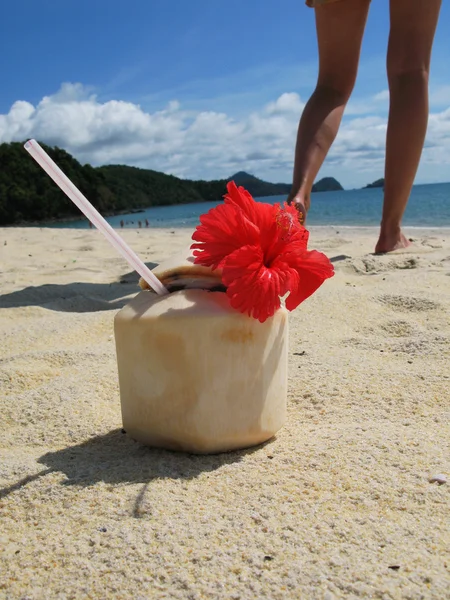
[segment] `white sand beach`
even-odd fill
[[[372,255],[377,232],[374,228],[312,227],[310,246],[326,253],[333,261],[337,273],[291,315],[288,416],[286,425],[271,442],[248,450],[209,456],[195,456],[144,447],[122,432],[113,327],[114,314],[138,291],[138,278],[96,230],[0,228],[0,410],[2,429],[0,444],[0,599],[110,599],[294,599],[377,598],[385,600],[450,599],[450,229],[405,229],[415,243],[408,253],[379,256]],[[192,231],[143,229],[120,232],[147,264],[157,264],[188,244]]]

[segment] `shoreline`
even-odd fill
[[[316,200],[316,208],[311,210],[307,227],[343,227],[347,228],[378,227],[382,200],[378,193],[379,188],[363,188],[359,189],[325,192],[315,192]],[[207,200],[187,203],[166,204],[107,212],[103,215],[115,229],[120,229],[119,220],[124,217],[128,222],[140,220],[144,223],[147,218],[150,222],[148,229],[161,228],[195,228],[201,214],[218,205],[222,200],[212,201]],[[448,200],[450,183],[439,183],[435,184],[418,184],[413,187],[404,220],[404,228],[424,229],[450,228],[450,207]],[[89,220],[80,212],[69,217],[56,218],[43,221],[23,221],[2,226],[6,227],[47,228],[52,229],[89,229]],[[269,197],[259,197],[255,199],[270,202],[281,202],[286,199],[283,194]],[[428,204],[427,219],[428,223],[424,224],[422,209],[424,202]],[[419,190],[424,187],[437,188],[436,192],[429,191],[428,195]],[[336,214],[342,214],[342,223],[329,221],[336,218]],[[129,223],[122,229],[132,229],[136,228]],[[315,225],[308,224],[315,221]]]
[[[60,231],[78,232],[89,231],[95,231],[96,227],[54,227],[35,225],[13,225],[9,226],[0,226],[0,232],[3,230],[31,230]],[[317,230],[333,230],[340,229],[349,231],[353,230],[360,233],[366,232],[370,233],[379,231],[379,225],[348,225],[330,224],[328,225],[306,225],[306,229],[310,231]],[[137,227],[113,227],[117,232],[132,231],[149,232],[170,231],[179,231],[186,232],[190,230],[194,231],[196,225],[183,226],[177,225],[172,226]],[[407,233],[409,229],[420,232],[426,232],[430,231],[437,232],[450,233],[450,225],[440,226],[421,226],[403,225],[402,230]]]

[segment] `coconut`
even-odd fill
[[[170,292],[178,291],[184,289],[205,289],[213,291],[227,291],[221,280],[221,269],[213,270],[209,267],[202,266],[194,263],[194,257],[191,250],[187,248],[155,267],[152,271],[166,288]],[[140,288],[147,291],[151,289],[146,281],[142,278],[139,281]]]
[[[123,426],[131,437],[147,445],[194,453],[215,453],[253,446],[272,438],[282,426],[286,417],[288,342],[288,313],[283,307],[263,323],[232,308],[220,279],[220,273],[194,264],[192,256],[182,253],[159,265],[154,272],[171,293],[159,296],[146,290],[141,292],[116,314],[114,324]]]

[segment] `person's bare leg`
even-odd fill
[[[304,109],[299,123],[296,146],[292,189],[287,203],[293,203],[299,211],[301,220],[305,218],[310,205],[310,195],[312,186],[321,166],[338,131],[344,110],[354,86],[358,67],[361,44],[370,4],[370,0],[345,0],[333,4],[317,6],[315,14],[319,55],[319,72],[316,88]]]
[[[428,121],[428,83],[432,45],[439,14],[441,0],[390,0],[390,17],[391,21],[387,59],[387,68],[390,96],[390,104],[386,145],[384,200],[379,239],[375,248],[375,253],[384,253],[408,246],[409,242],[401,231],[401,221],[406,207],[422,153]]]

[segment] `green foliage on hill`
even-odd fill
[[[155,206],[220,200],[226,192],[227,181],[234,180],[237,185],[243,185],[254,197],[288,194],[291,185],[267,183],[245,172],[238,172],[228,180],[199,181],[183,180],[174,176],[151,170],[119,165],[111,165],[94,168],[89,165],[82,165],[65,150],[41,144],[54,161],[89,200],[103,215],[131,212],[135,210]],[[0,225],[9,225],[27,222],[37,222],[80,217],[80,211],[66,196],[25,150],[22,143],[0,144]],[[331,180],[340,187],[333,187],[329,182],[324,186],[328,189],[343,189],[333,178],[326,178],[321,182]],[[320,180],[314,187],[320,186]]]
[[[363,189],[374,188],[383,188],[384,186],[384,177],[366,185]]]
[[[155,171],[120,165],[108,165],[96,169],[104,178],[108,188],[112,190],[117,199],[119,210],[123,210],[172,204],[199,202],[204,200],[195,186],[176,177]]]
[[[280,183],[274,184],[263,181],[254,176],[242,171],[229,178],[228,181],[232,180],[239,186],[243,186],[252,196],[256,197],[287,194],[291,191],[291,185]]]
[[[312,188],[312,192],[317,192],[338,191],[343,190],[343,188],[339,182],[335,178],[331,177],[325,177],[314,184]]]
[[[291,190],[291,184],[278,183],[274,184],[263,181],[245,172],[238,172],[227,181],[234,180],[236,184],[244,187],[255,197],[289,194]],[[313,184],[312,192],[337,191],[344,189],[339,182],[333,177],[325,177]]]
[[[23,221],[36,221],[54,218],[69,218],[79,214],[78,209],[69,201],[65,195],[26,152],[20,142],[9,144],[0,144],[0,225],[11,224]],[[89,165],[82,166],[69,154],[60,148],[51,148],[43,144],[44,148],[53,159],[74,183],[90,200],[100,210],[105,210],[111,206],[112,195],[100,173]]]

